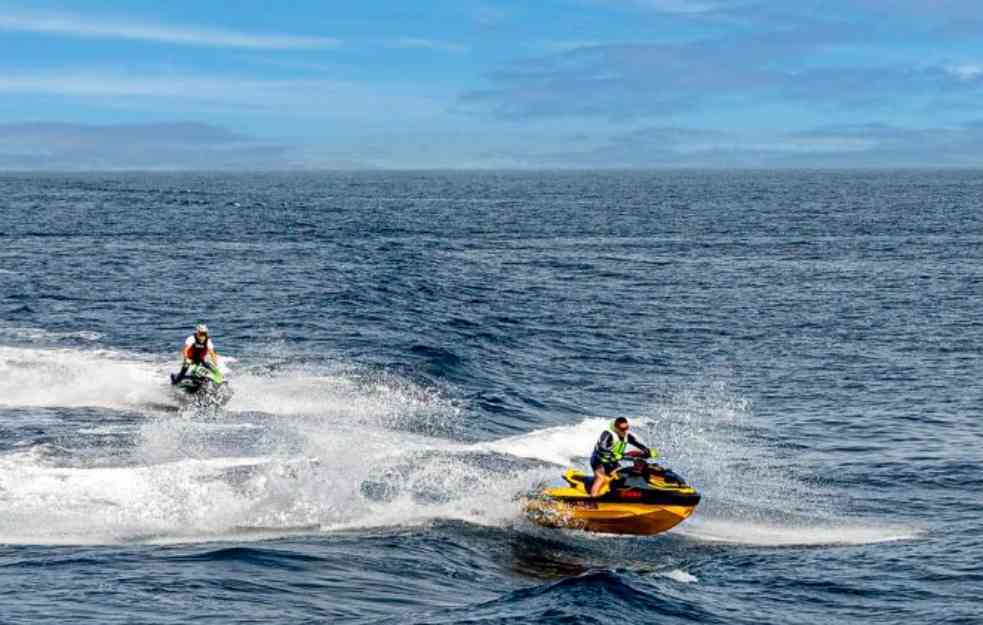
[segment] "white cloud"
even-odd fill
[[[403,37],[387,43],[388,47],[407,49],[422,49],[453,53],[462,53],[468,50],[466,46],[459,44],[422,38],[407,37]]]
[[[983,74],[983,65],[975,64],[964,64],[962,65],[952,66],[945,68],[946,72],[955,77],[961,80],[968,81],[976,78]]]
[[[641,8],[654,10],[660,12],[669,13],[692,14],[709,12],[715,10],[720,7],[717,3],[701,1],[687,0],[628,0],[628,4]]]
[[[538,52],[551,54],[568,52],[583,48],[589,48],[604,45],[605,42],[598,40],[591,40],[586,39],[582,40],[545,40],[531,43],[525,46],[533,51]]]
[[[335,48],[342,44],[338,38],[249,33],[220,29],[197,28],[189,26],[134,22],[57,13],[0,12],[0,30],[68,35],[73,36],[138,40],[197,46],[282,50]]]
[[[636,10],[667,14],[690,15],[697,15],[711,13],[724,8],[724,2],[717,0],[710,1],[706,0],[580,0],[596,5],[621,7]],[[729,0],[729,4],[733,4],[733,0]]]
[[[346,81],[314,79],[265,80],[227,76],[174,74],[133,76],[109,72],[80,70],[44,73],[37,72],[0,74],[0,94],[42,94],[81,98],[103,98],[114,108],[126,108],[135,100],[141,110],[172,111],[233,111],[314,116],[328,118],[368,118],[391,115],[397,109],[403,118],[429,116],[442,112],[446,107],[440,96],[429,89],[422,93],[405,84],[374,84]]]

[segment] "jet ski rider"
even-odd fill
[[[627,445],[631,445],[639,449],[644,457],[654,458],[659,455],[656,451],[647,447],[632,434],[628,432],[630,426],[626,417],[619,417],[612,422],[609,429],[602,432],[590,458],[590,463],[594,473],[594,478],[590,491],[590,497],[597,497],[604,484],[608,482],[608,476],[619,466],[618,462],[625,457]]]
[[[218,357],[210,338],[207,324],[198,324],[195,329],[195,333],[187,338],[181,353],[183,363],[181,371],[177,374],[171,374],[172,384],[176,385],[183,379],[192,364],[205,366],[210,369],[217,367]]]

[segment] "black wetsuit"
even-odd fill
[[[610,473],[619,466],[618,459],[614,456],[613,451],[616,435],[609,430],[605,430],[601,435],[595,447],[590,460],[592,470],[596,471],[598,467],[603,467],[606,473]],[[647,455],[651,454],[650,449],[629,432],[626,434],[625,443],[638,449]]]

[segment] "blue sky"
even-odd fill
[[[0,4],[0,169],[278,169],[335,168],[822,167],[971,166],[983,165],[983,6],[976,0],[540,0],[536,2],[469,0],[269,3],[247,0],[234,3],[97,1],[8,3]]]

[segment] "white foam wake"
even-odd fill
[[[214,423],[197,423],[178,417],[150,421],[143,426],[139,445],[132,450],[132,465],[83,468],[54,467],[44,455],[17,452],[0,460],[0,543],[99,543],[129,541],[209,540],[242,532],[263,538],[304,528],[316,532],[402,525],[415,526],[437,519],[458,519],[477,524],[506,527],[521,517],[522,509],[516,495],[559,473],[556,467],[533,467],[509,458],[521,456],[551,461],[578,455],[583,443],[592,439],[598,419],[475,445],[456,442],[328,417],[306,419],[278,419],[259,424],[227,424],[238,432],[258,432],[264,454],[242,455],[236,438],[228,439],[229,430]],[[918,533],[910,528],[854,522],[836,524],[821,516],[803,524],[764,523],[735,516],[704,515],[698,513],[673,532],[693,540],[767,546],[862,544],[914,538]],[[248,533],[262,527],[263,534]]]
[[[323,369],[281,371],[275,376],[243,375],[234,378],[237,394],[227,413],[215,416],[150,412],[142,424],[109,421],[95,426],[82,423],[67,445],[54,450],[45,442],[0,455],[0,543],[109,543],[131,541],[206,540],[263,527],[266,536],[300,527],[324,530],[421,523],[434,518],[457,518],[498,525],[516,516],[518,507],[512,496],[534,480],[520,476],[509,463],[487,466],[464,465],[458,456],[469,453],[467,446],[425,432],[447,432],[460,410],[455,404],[400,380],[358,377]],[[0,406],[123,409],[137,413],[146,402],[166,400],[165,368],[114,352],[0,347]],[[125,448],[75,445],[87,435],[107,440],[124,433]],[[66,459],[66,452],[85,455]]]
[[[587,418],[576,424],[543,429],[490,442],[473,445],[471,450],[492,452],[547,462],[559,465],[567,465],[573,463],[576,459],[590,456],[593,445],[599,435],[609,425],[610,420],[603,418]],[[647,420],[635,420],[634,425],[643,425]]]
[[[168,382],[168,374],[177,367],[166,358],[107,350],[63,348],[31,348],[0,346],[0,407],[99,408],[140,411],[150,407],[179,407]],[[452,421],[460,411],[456,405],[429,392],[396,379],[364,380],[350,372],[319,369],[294,369],[281,371],[275,376],[229,369],[225,366],[238,360],[229,356],[222,361],[235,394],[226,409],[233,412],[259,412],[277,416],[331,416],[353,422],[386,423],[391,426],[409,422],[425,426],[435,426]]]
[[[694,540],[758,546],[779,547],[829,545],[858,545],[916,539],[921,533],[914,528],[848,520],[837,523],[827,521],[811,525],[768,525],[737,520],[696,518],[679,528],[678,533]]]
[[[126,448],[81,447],[83,456],[66,461],[60,455],[20,450],[0,456],[0,542],[112,542],[142,540],[205,540],[259,527],[274,534],[304,527],[324,531],[422,523],[447,518],[494,526],[510,526],[523,514],[517,495],[560,475],[560,467],[583,461],[609,419],[599,417],[476,444],[463,444],[446,436],[463,417],[460,405],[406,382],[325,368],[282,370],[271,376],[251,373],[239,362],[231,377],[236,395],[223,416],[204,421],[193,415],[146,414],[144,422],[128,423]],[[768,546],[872,543],[916,537],[915,530],[883,524],[836,520],[848,516],[831,511],[826,493],[791,476],[781,453],[758,440],[742,423],[747,407],[723,391],[677,397],[643,415],[629,415],[640,437],[660,450],[666,463],[686,477],[705,496],[695,516],[674,531],[692,539]],[[0,406],[126,409],[140,414],[143,405],[169,401],[166,364],[147,356],[92,350],[0,347]],[[116,426],[111,423],[81,425],[75,436],[111,436]]]
[[[697,577],[681,569],[673,569],[673,570],[663,573],[664,576],[678,582],[687,584],[696,583],[699,581]]]
[[[49,349],[8,347],[0,346],[0,406],[13,407],[96,407],[120,409],[167,400],[166,373],[163,368],[148,361],[137,360],[132,356],[107,350]]]

